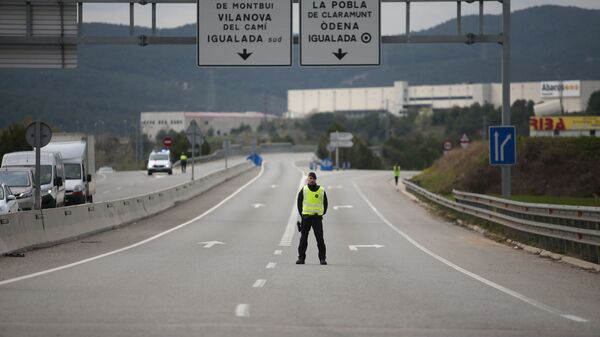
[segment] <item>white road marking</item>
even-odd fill
[[[274,189],[275,188],[279,185],[276,184],[272,184],[271,187],[272,188]]]
[[[103,194],[107,194],[111,192],[109,191],[104,191]]]
[[[266,205],[260,203],[256,203],[254,205],[253,203],[253,207],[256,209],[264,206]]]
[[[277,264],[273,262],[269,262],[266,266],[266,269],[274,269],[276,265]]]
[[[253,285],[254,288],[260,288],[264,287],[264,286],[266,283],[266,279],[258,279],[258,281],[257,279]]]
[[[237,317],[249,317],[249,304],[238,304],[235,311]]]
[[[155,240],[163,236],[187,226],[211,213],[218,208],[231,199],[247,187],[256,181],[262,176],[266,162],[264,162],[258,175],[214,206],[200,215],[186,222],[168,230],[160,233],[149,238],[131,245],[109,252],[73,263],[50,269],[35,273],[30,274],[15,278],[2,281],[0,281],[0,286],[43,275],[62,270],[86,263],[90,262],[134,248]]]
[[[574,315],[561,315],[562,317],[578,322],[588,322],[588,320]]]
[[[352,183],[354,187],[362,198],[386,225],[396,232],[414,246],[423,252],[446,265],[474,279],[487,285],[504,293],[545,311],[552,313],[576,322],[587,322],[588,320],[574,315],[564,314],[559,310],[528,297],[485,278],[465,269],[442,257],[434,253],[420,244],[411,237],[399,229],[384,217],[365,196],[355,182]]]
[[[337,185],[331,185],[333,186],[328,186],[327,189],[341,189],[344,187]]]
[[[205,246],[202,248],[210,248],[218,244],[220,245],[224,245],[225,243],[218,241],[210,241],[206,242],[198,242],[198,244],[202,244]]]
[[[282,255],[282,250],[275,250],[274,253],[274,255]]]
[[[355,251],[357,251],[359,247],[360,248],[381,248],[385,246],[377,244],[373,244],[371,245],[350,245],[348,246],[350,250]]]
[[[335,210],[342,209],[350,209],[354,207],[351,205],[336,205],[338,206],[333,206],[334,211]]]
[[[297,206],[297,201],[296,197],[294,197],[291,211],[287,223],[284,233],[280,241],[279,246],[291,246],[293,238],[296,228],[296,220],[298,215]],[[303,185],[305,180],[305,175],[303,171],[294,164],[293,165],[302,175],[297,188],[298,192]]]

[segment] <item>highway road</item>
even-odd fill
[[[191,179],[192,168],[189,164],[185,173],[182,173],[180,167],[173,168],[173,174],[169,176],[167,173],[155,173],[151,176],[147,174],[147,171],[116,171],[113,173],[98,173],[96,176],[96,193],[93,201],[98,202],[114,200],[132,197],[157,191],[183,183]],[[214,172],[225,168],[225,160],[221,159],[205,163],[196,164],[194,167],[194,178],[200,178]],[[228,167],[244,162],[246,160],[244,156],[237,156],[228,158],[227,163]]]
[[[318,182],[326,187],[330,206],[324,220],[329,265],[319,266],[314,238],[310,237],[306,265],[296,265],[298,236],[295,227],[297,215],[295,199],[303,180],[309,154],[265,155],[265,164],[201,196],[159,215],[126,227],[55,247],[26,253],[24,258],[0,258],[0,336],[406,336],[600,336],[600,276],[516,250],[430,214],[394,187],[391,172],[353,170],[338,172],[318,172]]]

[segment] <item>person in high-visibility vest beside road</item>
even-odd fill
[[[393,167],[394,176],[396,188],[398,188],[398,182],[400,174],[400,166],[396,163]]]
[[[307,179],[307,185],[303,187],[298,194],[297,201],[297,207],[302,219],[300,229],[301,235],[298,250],[298,259],[295,264],[305,264],[307,245],[308,247],[308,235],[312,227],[317,243],[319,260],[321,265],[326,265],[326,248],[323,235],[323,228],[322,217],[327,213],[328,202],[324,187],[320,186],[316,183],[317,178],[315,172],[309,172]]]
[[[180,157],[180,160],[182,173],[185,173],[186,171],[187,162],[188,158],[186,154],[183,151]]]

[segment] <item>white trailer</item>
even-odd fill
[[[65,169],[65,204],[69,205],[89,202],[93,202],[93,196],[96,192],[95,179],[95,150],[94,152],[95,142],[93,136],[88,136],[81,134],[58,134],[53,137],[51,142],[43,148],[43,151],[60,152],[63,158]]]

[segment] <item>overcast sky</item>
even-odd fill
[[[419,30],[426,29],[456,17],[456,3],[411,3],[411,30]],[[84,22],[103,22],[121,24],[129,24],[129,4],[84,4]],[[169,5],[165,4],[157,4],[157,24],[159,28],[170,28],[196,22],[196,4]],[[382,34],[387,35],[404,33],[405,28],[405,3],[382,3]],[[549,4],[567,6],[574,6],[593,9],[600,9],[600,0],[512,0],[512,7],[513,11],[535,6]],[[150,27],[151,23],[151,5],[135,5],[135,25]],[[485,14],[499,14],[501,10],[501,4],[497,2],[485,2]],[[475,2],[471,4],[463,3],[462,8],[463,15],[479,13],[479,4]],[[298,25],[297,4],[294,4],[294,31],[298,32]]]

